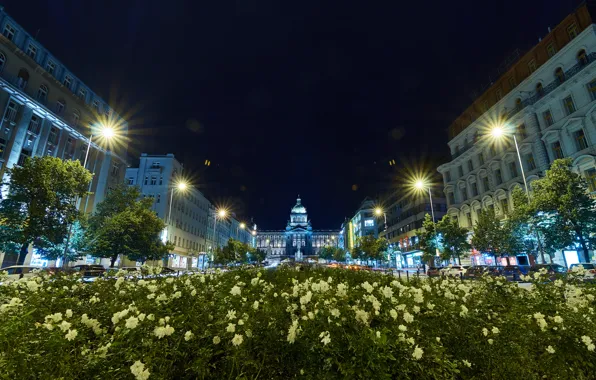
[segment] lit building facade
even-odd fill
[[[575,170],[585,176],[592,191],[596,189],[596,34],[593,22],[594,7],[589,1],[568,16],[533,48],[514,63],[449,127],[451,161],[438,167],[438,171],[442,174],[449,215],[458,220],[460,225],[472,229],[482,208],[494,208],[497,215],[503,216],[512,207],[511,192],[517,186],[523,187],[522,173],[515,148],[510,137],[505,144],[496,144],[487,137],[492,126],[501,125],[517,138],[525,175],[530,187],[532,181],[540,177],[556,158],[572,157]],[[567,255],[557,255],[556,259],[559,263],[569,265],[579,259],[574,251]],[[474,252],[473,259],[475,263],[493,263],[491,258]],[[521,254],[518,259],[510,258],[509,263],[527,264],[530,258]]]
[[[110,106],[87,86],[25,30],[0,7],[0,175],[6,181],[6,169],[22,164],[27,157],[48,156],[84,161],[93,128],[108,124],[117,130],[118,142],[107,146],[94,138],[91,144],[86,168],[94,174],[90,188],[90,195],[80,201],[81,210],[88,213],[92,212],[97,204],[103,200],[108,189],[116,184],[122,183],[125,174],[126,162],[128,125]],[[28,254],[24,264],[39,265],[48,265],[36,254]],[[17,256],[0,253],[0,262],[3,266],[14,265]]]
[[[326,246],[338,246],[339,242],[339,231],[323,230],[313,230],[310,221],[308,217],[306,208],[302,205],[300,197],[298,197],[296,204],[291,210],[290,217],[285,230],[273,231],[258,231],[256,237],[256,248],[266,251],[268,259],[284,259],[289,258],[298,261],[311,257],[316,257],[320,249]]]

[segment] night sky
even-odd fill
[[[216,204],[226,204],[244,220],[253,217],[260,229],[283,229],[298,192],[301,196],[315,229],[337,229],[346,216],[351,216],[364,196],[374,197],[394,187],[395,182],[416,168],[431,171],[448,159],[446,127],[473,101],[473,93],[489,82],[489,76],[516,48],[527,50],[577,6],[580,0],[420,1],[249,1],[185,1],[125,0],[113,1],[11,0],[2,2],[7,12],[33,35],[39,30],[37,39],[72,71],[128,119],[131,127],[130,162],[142,152],[157,154],[174,153],[193,177],[194,183]],[[394,159],[398,166],[389,167],[388,160]],[[203,165],[207,158],[212,166]]]

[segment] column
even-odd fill
[[[14,129],[15,136],[13,142],[10,153],[6,161],[6,167],[10,168],[17,164],[26,136],[28,127],[33,111],[29,108],[25,106],[22,106],[22,113],[20,118],[17,124]]]

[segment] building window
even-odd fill
[[[144,184],[144,185],[148,185],[148,178],[150,177],[146,176],[145,175]]]
[[[128,185],[134,185],[134,177],[129,177],[128,180]]]
[[[464,173],[463,171],[463,167],[461,166],[459,166],[458,169],[459,177],[463,177]]]
[[[79,125],[80,119],[80,113],[78,110],[74,110],[72,116],[72,120],[74,128],[75,127]]]
[[[17,163],[18,166],[23,166],[26,160],[26,159],[31,157],[31,151],[26,149],[22,149],[22,150]]]
[[[555,76],[557,83],[561,84],[562,83],[565,81],[565,74],[562,69],[561,67],[557,68],[555,72]]]
[[[46,72],[53,75],[56,67],[54,62],[50,60],[49,60],[46,65]]]
[[[578,29],[576,23],[571,23],[567,28],[567,32],[570,39],[574,39],[578,34]]]
[[[163,176],[160,176],[159,185],[163,185]]]
[[[515,162],[513,161],[509,163],[509,169],[511,176],[512,179],[518,176],[517,167]]]
[[[78,92],[79,99],[80,98],[84,100],[86,97],[86,89],[81,87]]]
[[[18,104],[11,100],[10,100],[6,111],[4,119],[9,122],[15,122],[18,111]]]
[[[576,111],[572,96],[570,95],[564,99],[563,102],[564,107],[567,114],[568,115],[569,115]]]
[[[583,66],[587,64],[588,64],[588,59],[585,49],[584,51],[583,49],[579,51],[577,55],[577,60],[580,65]]]
[[[497,185],[499,185],[501,184],[503,180],[502,179],[502,174],[500,169],[496,169],[495,172],[495,181]]]
[[[155,176],[151,176],[151,185],[156,185],[157,183],[157,177]]]
[[[533,59],[529,61],[528,64],[529,73],[531,74],[536,71],[537,68],[536,61]]]
[[[552,143],[552,148],[555,159],[560,159],[564,158],[561,145],[559,141],[555,141],[557,142]]]
[[[94,110],[98,113],[99,113],[99,102],[96,100],[95,99],[92,103],[92,106]]]
[[[472,162],[471,158],[469,161],[468,159],[468,169],[470,172],[474,170],[473,160]]]
[[[50,131],[48,139],[48,143],[55,145],[57,144],[58,136],[58,129],[54,127],[53,126],[50,130]]]
[[[478,196],[478,186],[476,182],[472,182],[474,183],[471,183],[472,192],[472,196],[474,197]]]
[[[586,137],[583,129],[579,129],[578,131],[574,132],[574,136],[577,145],[578,151],[580,151],[587,148],[588,146]]]
[[[6,56],[2,53],[0,53],[0,72],[2,71],[5,65],[6,61]]]
[[[64,100],[62,99],[60,100],[58,100],[56,106],[56,112],[59,116],[60,115],[64,112],[66,105]]]
[[[486,176],[482,178],[483,184],[483,191],[485,192],[489,191],[490,187],[489,182],[489,180],[487,176]]]
[[[484,160],[484,154],[482,151],[478,156],[479,165],[481,166],[484,165],[485,161]]]
[[[472,220],[471,213],[467,212],[469,213],[466,213],[467,223],[468,221],[468,226],[470,226],[471,228],[472,224]]]
[[[161,198],[161,194],[157,194],[156,203],[160,203]]]
[[[29,56],[33,59],[35,59],[37,52],[37,47],[34,45],[30,43],[28,46],[26,53]]]
[[[461,188],[460,187],[460,191],[461,201],[463,202],[467,200],[467,192],[465,187]]]
[[[27,85],[29,78],[29,74],[27,70],[23,68],[21,68],[17,76],[17,86],[21,89],[25,89]]]
[[[552,114],[550,110],[547,110],[543,112],[543,119],[547,127],[552,125],[554,124],[554,120]]]
[[[590,191],[591,192],[592,192],[596,191],[596,169],[592,168],[586,171],[585,172],[585,177],[589,187]]]
[[[37,94],[37,100],[41,102],[45,102],[47,99],[47,97],[49,90],[47,86],[42,84],[39,88]]]
[[[72,77],[71,77],[68,75],[67,74],[64,78],[63,83],[64,86],[70,89],[70,88],[72,84]]]
[[[548,43],[546,50],[547,50],[547,54],[549,58],[553,57],[556,53],[556,48],[554,44],[555,43],[550,43],[549,45]]]
[[[3,138],[0,138],[0,158],[3,158],[4,156],[4,152],[6,148],[7,141]]]
[[[526,156],[526,161],[529,172],[536,169],[535,159],[534,161],[533,153],[532,155],[531,153]]]
[[[587,86],[590,96],[592,100],[596,100],[596,79],[595,79],[590,82],[589,82]]]
[[[517,85],[516,81],[514,76],[510,76],[512,77],[509,77],[508,81],[510,89],[514,89]]]
[[[16,31],[12,25],[8,24],[6,24],[3,31],[3,35],[9,40],[12,41],[16,33]]]
[[[28,128],[28,132],[29,132],[35,135],[39,135],[40,130],[41,126],[41,119],[40,117],[36,115],[32,115],[31,119],[30,120]]]
[[[501,100],[503,96],[502,91],[503,90],[499,88],[498,90],[497,88],[495,95],[496,93],[496,97],[497,101]]]
[[[504,214],[508,212],[508,203],[507,199],[501,199],[500,204],[501,202],[501,206],[502,212]]]
[[[64,151],[64,158],[67,159],[72,159],[72,158],[74,154],[74,142],[72,138],[73,137],[68,137],[66,143]]]
[[[539,83],[536,85],[536,95],[537,93],[538,97],[542,97],[544,94],[543,84]]]
[[[119,172],[119,166],[116,162],[114,165],[113,163],[112,169],[112,173],[111,171],[112,176],[118,176]]]
[[[521,141],[527,137],[527,130],[525,124],[526,123],[523,123],[517,126],[517,133]]]

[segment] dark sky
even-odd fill
[[[447,159],[447,126],[472,102],[471,94],[489,81],[489,76],[515,48],[528,49],[577,6],[580,0],[418,1],[337,1],[321,0],[293,2],[275,0],[191,1],[120,0],[116,1],[11,0],[2,2],[7,12],[34,35],[39,28],[38,40],[80,78],[129,118],[133,135],[129,151],[131,158],[145,152],[157,154],[174,153],[194,176],[194,182],[216,203],[225,203],[244,218],[253,217],[261,229],[283,229],[298,192],[301,196],[315,228],[338,228],[364,198],[390,189],[394,180],[415,167],[435,168]],[[395,159],[400,170],[388,165],[388,159]],[[212,162],[210,167],[203,166],[206,158]]]

